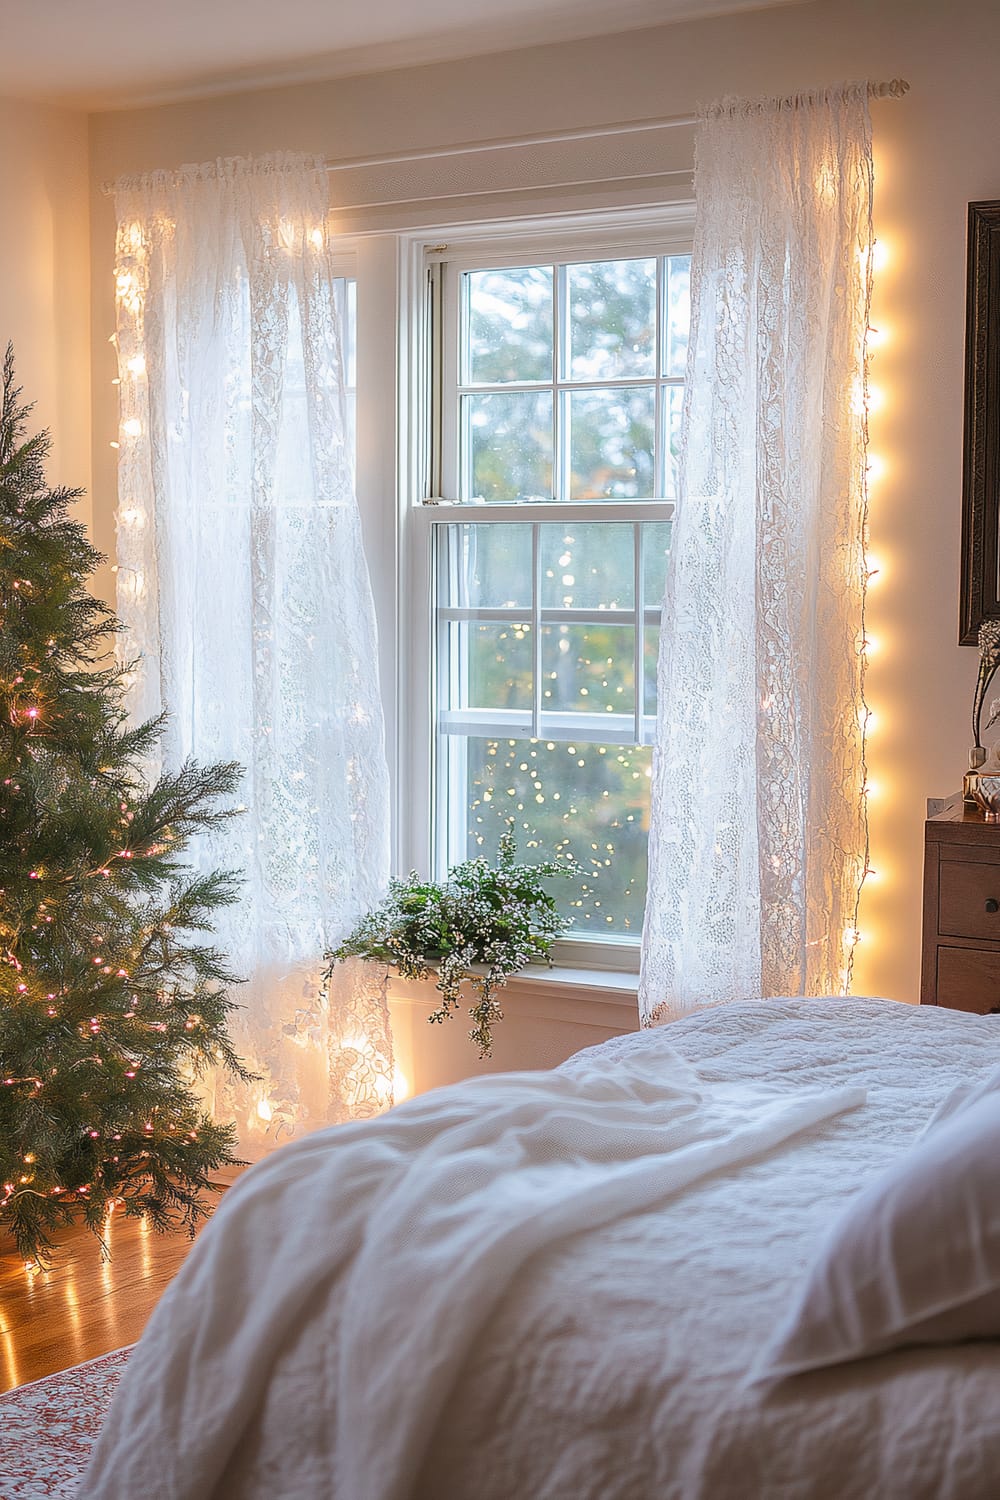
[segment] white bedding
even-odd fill
[[[951,1087],[1000,1063],[1000,1027],[995,1019],[870,1001],[794,1001],[733,1005],[583,1053],[564,1067],[555,1095],[577,1101],[605,1091],[628,1149],[613,1162],[592,1149],[589,1188],[552,1243],[521,1240],[493,1310],[464,1324],[477,1330],[471,1352],[459,1348],[448,1324],[415,1365],[400,1282],[383,1280],[390,1319],[374,1341],[358,1328],[371,1277],[350,1279],[343,1203],[330,1202],[326,1221],[314,1211],[335,1179],[323,1170],[323,1137],[289,1149],[247,1176],[191,1256],[192,1273],[164,1309],[144,1368],[140,1350],[83,1496],[119,1496],[376,1500],[384,1494],[423,1500],[848,1500],[985,1500],[1000,1490],[1000,1346],[989,1344],[905,1352],[763,1390],[745,1380],[832,1212],[916,1133]],[[425,1281],[429,1296],[450,1286],[448,1240],[379,1224],[376,1206],[372,1267],[425,1270],[439,1242],[441,1279]],[[633,1140],[652,1110],[669,1151],[644,1186]],[[735,1085],[692,1114],[690,1078],[677,1066],[675,1047],[708,1082]],[[392,1153],[393,1132],[363,1138],[374,1199]],[[199,1487],[197,1447],[214,1421],[228,1458]],[[795,1097],[791,1114],[747,1098],[745,1086],[763,1081]],[[724,1142],[735,1165],[700,1176],[694,1154]],[[439,1383],[447,1402],[433,1431],[412,1419]],[[536,1153],[543,1193],[546,1161],[564,1158],[567,1139],[556,1134]],[[444,1193],[461,1188],[453,1229],[468,1232],[466,1184],[445,1174]],[[858,1084],[868,1087],[868,1103],[797,1134],[805,1122],[851,1105]],[[530,1116],[544,1077],[515,1075]],[[276,1239],[288,1248],[282,1264],[262,1266],[260,1248]],[[477,1101],[506,1109],[497,1080],[483,1080]],[[466,1102],[470,1146],[489,1111]],[[501,1186],[499,1204],[525,1219],[523,1198]],[[297,1238],[296,1207],[308,1199],[311,1235]],[[381,1449],[398,1454],[400,1473],[376,1466]],[[785,1142],[748,1161],[768,1131]],[[482,1184],[502,1183],[487,1151]],[[180,1489],[187,1434],[195,1457]]]

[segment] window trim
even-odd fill
[[[434,707],[436,696],[434,639],[436,596],[432,549],[432,526],[443,521],[586,520],[654,521],[672,518],[675,508],[671,500],[504,503],[459,500],[441,495],[442,456],[431,440],[431,412],[442,410],[443,369],[433,367],[433,319],[442,317],[444,306],[442,262],[450,275],[481,267],[523,264],[532,259],[564,261],[691,252],[695,204],[687,202],[621,212],[617,210],[551,218],[449,227],[437,233],[423,231],[400,235],[398,249],[399,380],[398,529],[401,567],[397,629],[397,693],[398,719],[393,796],[394,869],[434,871],[438,830],[434,828],[435,744]],[[559,940],[553,955],[558,966],[636,973],[639,960],[639,934],[596,939],[571,937]]]

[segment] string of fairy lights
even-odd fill
[[[859,704],[858,717],[861,739],[862,798],[865,846],[857,886],[854,920],[844,931],[845,966],[842,977],[844,994],[849,993],[853,978],[856,949],[867,935],[859,925],[861,906],[865,889],[878,879],[878,871],[871,865],[868,805],[880,794],[880,786],[869,774],[869,741],[877,726],[878,718],[867,702],[866,685],[869,662],[881,645],[868,629],[868,591],[882,579],[883,567],[870,551],[869,514],[871,492],[886,472],[885,460],[870,448],[869,416],[884,405],[884,393],[870,377],[876,350],[888,341],[888,331],[880,318],[880,326],[874,326],[869,319],[864,336],[862,387],[855,406],[855,414],[861,418],[863,456],[861,553],[862,557],[861,624],[859,646]],[[874,273],[888,265],[889,255],[884,241],[875,240],[859,253],[866,294],[866,305],[870,306]]]

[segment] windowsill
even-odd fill
[[[638,1029],[637,993],[638,974],[593,968],[531,965],[511,977],[501,995],[505,1010],[546,1016],[551,1019],[623,1031]],[[391,972],[389,978],[389,999],[396,1003],[433,1006],[436,1002],[433,980],[412,981]]]
[[[608,969],[562,966],[530,965],[509,980],[508,989],[515,986],[523,989],[536,987],[569,988],[581,993],[584,997],[599,998],[624,998],[634,1002],[638,991],[638,974]]]

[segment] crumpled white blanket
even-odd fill
[[[747,1160],[864,1101],[864,1090],[850,1086],[782,1094],[751,1082],[703,1084],[681,1057],[659,1049],[654,1057],[638,1053],[609,1064],[583,1055],[572,1073],[493,1074],[413,1099],[380,1119],[325,1131],[288,1146],[250,1171],[231,1189],[156,1311],[127,1369],[80,1491],[85,1500],[239,1500],[226,1471],[257,1423],[273,1368],[316,1308],[335,1295],[342,1303],[339,1346],[329,1365],[331,1387],[312,1394],[337,1431],[321,1481],[312,1455],[310,1493],[348,1500],[402,1500],[413,1493],[423,1457],[478,1334],[521,1265],[545,1246],[647,1208],[713,1171]],[[294,1475],[274,1474],[270,1494],[298,1494]]]

